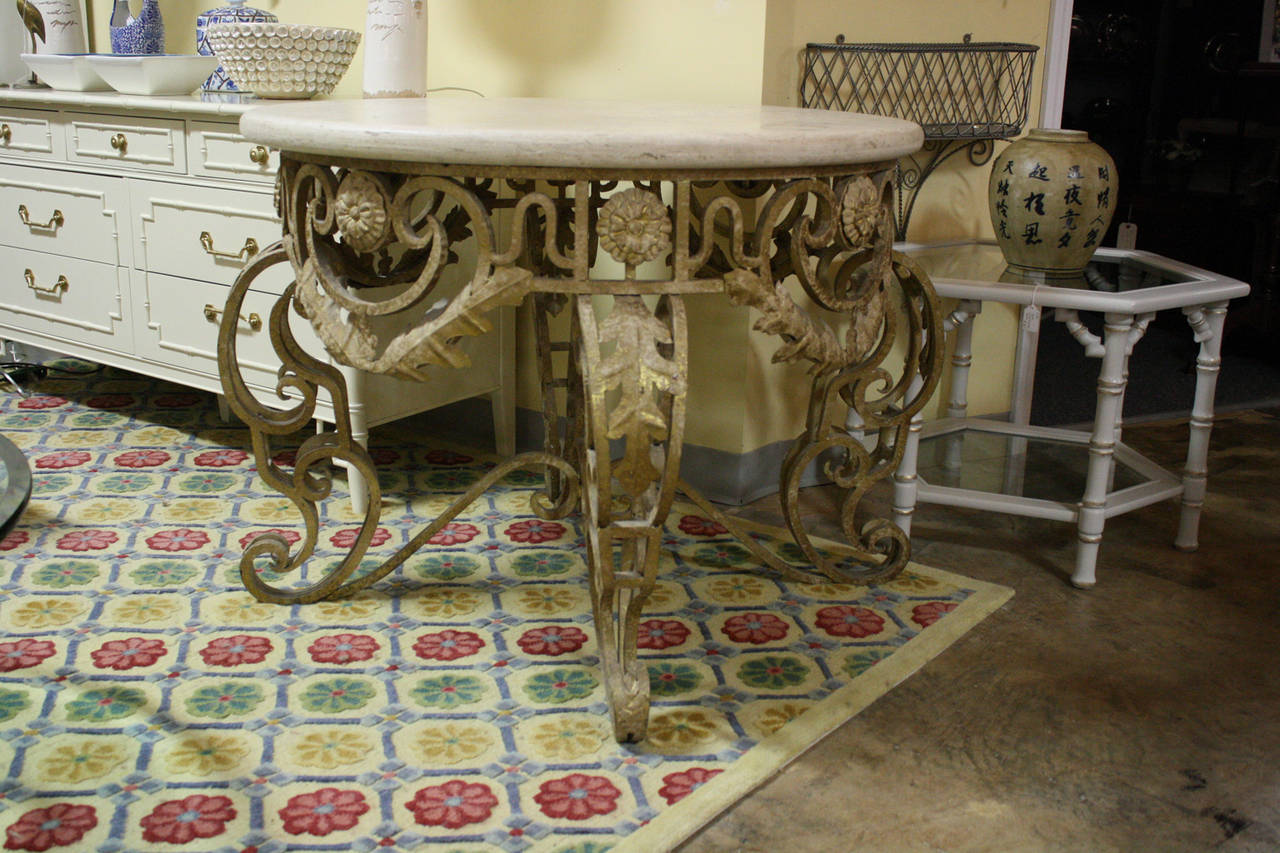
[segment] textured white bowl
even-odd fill
[[[20,58],[41,80],[55,90],[76,91],[109,91],[109,86],[92,68],[86,54],[38,54],[22,53]]]
[[[197,89],[218,65],[216,57],[197,55],[139,55],[96,54],[87,56],[91,67],[118,93],[140,95],[186,95]]]
[[[262,98],[303,99],[331,92],[350,65],[362,35],[352,29],[268,22],[237,22],[210,24],[206,30],[207,40],[228,75],[239,89],[252,92]]]

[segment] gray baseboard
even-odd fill
[[[792,442],[784,439],[750,452],[740,454],[687,443],[683,447],[681,477],[708,498],[719,503],[742,505],[779,491],[779,470]],[[487,444],[492,436],[492,415],[488,400],[473,397],[417,416],[423,419],[424,428],[447,437],[454,437],[472,444]],[[519,407],[516,411],[516,446],[521,451],[542,449],[545,431],[542,412]],[[829,481],[821,472],[825,459],[819,459],[801,477],[802,487]]]

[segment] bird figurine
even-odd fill
[[[36,42],[37,36],[42,43],[46,42],[46,34],[44,21],[41,11],[29,0],[17,0],[17,10],[20,17],[31,38],[31,52],[36,53]],[[32,72],[29,82],[34,85],[38,83],[37,76]]]

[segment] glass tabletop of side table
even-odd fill
[[[1182,513],[1175,545],[1187,551],[1197,548],[1199,517],[1206,488],[1206,459],[1223,324],[1228,301],[1249,294],[1248,284],[1151,253],[1128,249],[1100,248],[1083,274],[1069,278],[1032,277],[1008,271],[999,247],[990,241],[938,244],[899,244],[896,248],[916,261],[929,275],[940,297],[957,300],[943,327],[953,339],[950,394],[943,419],[916,426],[895,477],[894,520],[909,532],[912,512],[918,502],[949,504],[1076,523],[1079,541],[1072,583],[1085,588],[1094,585],[1098,550],[1106,518],[1171,497],[1182,497]],[[1181,309],[1200,348],[1185,470],[1177,477],[1122,443],[1121,418],[1130,355],[1158,311]],[[1029,424],[1040,323],[1044,311],[1066,326],[1088,356],[1101,360],[1094,422],[1090,431],[1042,427]],[[974,322],[986,301],[1020,305],[1009,419],[999,420],[967,417],[967,388]],[[1078,315],[1084,310],[1103,314],[1103,329],[1095,333]]]

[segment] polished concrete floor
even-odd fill
[[[1280,408],[1221,415],[1212,438],[1209,489],[1199,552],[1183,553],[1171,548],[1179,507],[1171,500],[1111,520],[1106,527],[1095,590],[1080,591],[1069,586],[1076,537],[1070,525],[922,505],[913,522],[915,560],[1010,587],[1017,591],[1011,602],[688,841],[682,851],[1017,851],[1273,851],[1280,845]],[[1125,442],[1172,469],[1180,467],[1185,438],[1185,421],[1126,427]],[[833,516],[833,494],[814,488],[804,498],[816,525]],[[776,509],[766,499],[740,512],[776,524]],[[878,515],[887,514],[888,490],[879,486],[867,502]]]

